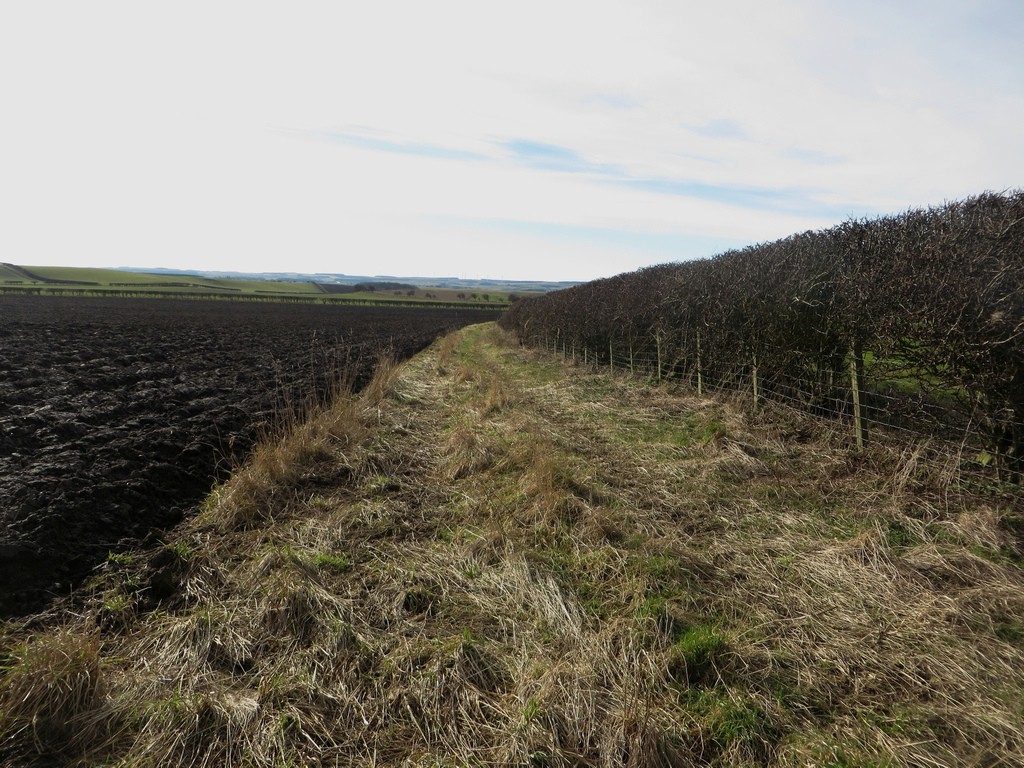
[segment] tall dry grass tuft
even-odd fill
[[[445,461],[443,475],[446,480],[450,482],[487,469],[495,463],[498,452],[491,442],[470,425],[459,424],[451,432],[444,446]]]
[[[245,465],[212,493],[200,518],[201,522],[208,523],[223,531],[255,529],[273,523],[277,517],[288,512],[295,501],[290,495],[293,487],[309,475],[330,465],[330,472],[337,476],[351,475],[358,470],[350,457],[357,453],[349,450],[366,437],[368,426],[379,417],[378,408],[397,376],[398,364],[386,359],[379,364],[369,384],[357,395],[339,395],[330,403],[309,413],[305,421],[294,425],[281,435],[268,438],[256,446]]]
[[[509,396],[499,374],[493,372],[488,376],[486,387],[481,406],[481,416],[485,418],[493,415],[498,412],[510,402]]]
[[[0,738],[5,746],[16,754],[26,755],[35,752],[47,755],[68,757],[80,751],[84,745],[102,744],[108,739],[113,723],[107,707],[99,632],[82,628],[64,628],[32,638],[19,648],[14,649],[0,684]]]
[[[437,373],[442,376],[447,374],[461,339],[460,335],[456,331],[445,335],[435,343]]]

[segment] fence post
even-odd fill
[[[583,349],[583,355],[584,365],[588,365],[588,347],[584,346]]]
[[[661,330],[657,330],[655,335],[657,359],[657,382],[661,383],[662,377],[662,360],[661,337]]]
[[[634,361],[634,352],[632,338],[629,343],[629,366],[630,374],[633,375],[635,374]]]
[[[698,396],[702,396],[703,392],[702,377],[701,345],[700,332],[697,332],[696,337],[696,348],[697,358],[696,362],[697,376],[697,392]]]
[[[614,373],[614,355],[613,342],[611,336],[609,338],[609,362],[610,372]]]
[[[752,378],[753,400],[753,404],[755,409],[759,408],[760,396],[759,390],[758,369],[756,353],[752,357],[752,367],[751,372]]]
[[[867,427],[862,415],[861,402],[861,393],[863,386],[864,373],[863,352],[860,342],[855,342],[851,349],[850,368],[852,398],[853,402],[853,418],[856,447],[858,451],[862,450],[868,438]]]

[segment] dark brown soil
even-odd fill
[[[347,377],[358,387],[382,354],[404,357],[416,353],[445,330],[490,318],[475,311],[335,307],[177,300],[61,298],[0,296],[0,617],[41,610],[52,598],[66,593],[110,553],[177,523],[284,413],[300,410]]]

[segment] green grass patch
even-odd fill
[[[708,689],[690,689],[685,696],[685,703],[701,724],[703,737],[710,741],[719,751],[749,760],[762,761],[769,757],[782,732],[768,712],[756,701],[743,691],[723,688]]]
[[[313,556],[312,562],[316,569],[330,571],[337,573],[344,573],[352,568],[352,563],[349,557],[343,553],[332,553],[322,552]]]
[[[678,626],[675,631],[677,635],[671,649],[669,661],[669,673],[678,682],[693,685],[712,685],[718,680],[718,664],[729,647],[727,638],[715,624],[698,624],[684,628]]]
[[[922,543],[920,539],[901,521],[897,520],[893,520],[888,522],[885,533],[887,543],[890,548],[898,550],[904,550],[912,548]]]
[[[979,545],[969,547],[969,551],[976,556],[1001,565],[1014,566],[1020,568],[1024,568],[1024,557],[1018,552],[1010,547],[1002,546],[996,549]]]

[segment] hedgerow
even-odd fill
[[[755,398],[768,397],[833,414],[851,413],[855,390],[864,399],[864,420],[954,439],[972,439],[984,461],[997,464],[1019,481],[1024,455],[1024,190],[992,193],[881,218],[850,220],[834,227],[729,251],[705,260],[661,265],[596,281],[513,304],[500,322],[527,343],[580,354],[590,361],[649,370],[658,377],[686,378],[700,387],[754,386]]]

